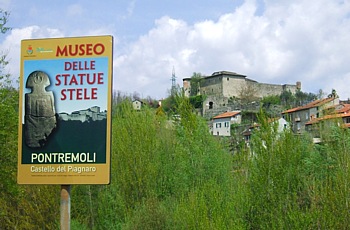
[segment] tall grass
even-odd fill
[[[349,213],[348,203],[349,199],[348,191],[349,177],[348,169],[349,157],[349,131],[335,125],[322,130],[324,139],[321,145],[314,145],[307,135],[299,136],[287,131],[278,134],[273,126],[262,123],[261,129],[255,133],[253,140],[253,147],[254,155],[249,166],[250,209],[247,215],[247,223],[251,229],[349,229],[348,221]]]
[[[74,217],[74,224],[92,229],[346,229],[350,227],[347,221],[349,217],[349,145],[350,135],[348,131],[335,126],[321,130],[324,142],[319,145],[314,145],[310,137],[297,135],[287,130],[280,132],[261,115],[260,128],[254,132],[250,148],[243,148],[233,155],[215,139],[209,133],[206,122],[194,114],[188,100],[180,96],[176,98],[177,106],[176,110],[182,118],[175,122],[170,121],[164,116],[151,109],[145,109],[139,112],[133,110],[130,103],[126,101],[116,108],[113,119],[113,142],[111,184],[106,186],[76,187],[77,201],[85,210],[74,210],[81,214]]]
[[[194,114],[187,98],[175,96],[177,106],[176,111],[182,119],[170,122],[164,114],[147,108],[139,112],[132,109],[131,102],[125,101],[117,105],[113,113],[112,154],[111,184],[102,186],[82,185],[73,186],[71,198],[72,206],[72,229],[350,229],[349,219],[350,153],[350,131],[339,126],[338,122],[326,125],[320,125],[319,134],[322,139],[322,144],[313,144],[309,135],[295,135],[287,130],[280,132],[261,113],[260,126],[253,134],[249,148],[242,148],[233,154],[219,141],[210,135],[205,121]],[[6,151],[1,164],[2,179],[0,205],[0,229],[56,229],[59,224],[59,186],[42,186],[15,185],[15,169],[16,141],[6,143],[16,132],[16,120],[8,120],[12,123],[1,131],[2,142]]]

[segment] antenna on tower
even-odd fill
[[[174,95],[176,91],[176,80],[175,69],[173,65],[172,74],[172,79],[171,77],[172,84],[171,91],[171,95]]]

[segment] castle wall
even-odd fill
[[[283,85],[283,89],[286,91],[289,91],[293,93],[294,94],[298,91],[296,90],[301,90],[301,82],[296,82],[296,85],[292,85],[288,84]]]
[[[258,83],[257,82],[256,88],[257,86],[256,95],[257,97],[262,98],[266,96],[276,95],[280,95],[283,91],[283,85],[272,84]]]
[[[200,94],[203,95],[222,95],[223,90],[222,77],[210,77],[208,78],[204,78],[201,83],[200,86]]]
[[[255,91],[257,97],[261,98],[265,96],[275,95],[279,95],[284,91],[290,91],[294,93],[299,89],[301,89],[301,83],[297,81],[296,85],[285,84],[283,85],[262,83],[246,78],[246,76],[230,72],[224,71],[214,73],[212,76],[204,77],[200,84],[200,95],[220,95],[224,97],[235,97],[239,98],[241,92],[247,88],[251,89]],[[191,88],[190,83],[191,78],[183,79],[183,88],[186,96],[189,96]]]
[[[222,95],[229,98],[232,97],[236,97],[238,98],[243,89],[247,87],[247,82],[245,78],[241,76],[226,76],[225,78],[224,76],[222,81],[223,87],[223,93]]]
[[[228,100],[227,98],[220,95],[207,95],[207,96],[204,102],[203,103],[203,115],[205,115],[205,117],[212,117],[218,114],[233,110],[228,105]]]

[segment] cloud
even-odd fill
[[[61,31],[51,28],[42,28],[38,26],[31,26],[17,29],[12,29],[8,34],[5,39],[0,45],[0,50],[7,54],[7,59],[9,62],[4,71],[11,74],[14,79],[18,78],[20,74],[20,54],[21,40],[28,39],[42,38],[57,37],[62,37],[65,35]]]
[[[0,0],[0,7],[1,5],[0,9],[7,11],[5,10],[8,9],[11,3],[11,0]]]
[[[128,5],[127,10],[127,15],[130,16],[132,15],[135,7],[135,0],[131,1]]]
[[[116,57],[114,63],[115,69],[114,88],[117,90],[131,92],[137,91],[144,96],[151,96],[159,98],[167,95],[167,90],[171,88],[171,75],[173,66],[180,66],[186,68],[192,69],[191,62],[191,55],[196,52],[187,46],[186,38],[189,28],[184,21],[172,19],[168,17],[163,17],[155,22],[157,26],[148,32],[148,34],[140,37],[138,41],[132,44],[125,50],[123,54]]]
[[[348,43],[350,38],[349,3],[342,2],[321,0],[316,2],[299,0],[292,3],[288,1],[277,3],[273,1],[266,1],[262,11],[255,1],[247,1],[231,13],[223,15],[216,21],[206,20],[190,25],[183,21],[165,17],[156,20],[154,28],[136,42],[130,45],[124,54],[116,58],[115,65],[115,71],[116,75],[115,88],[128,91],[138,91],[143,94],[159,96],[164,95],[165,89],[171,88],[171,69],[175,67],[178,83],[182,85],[182,78],[189,77],[196,71],[208,75],[216,71],[225,70],[237,72],[246,75],[250,78],[261,82],[281,84],[295,84],[297,80],[302,82],[303,91],[316,93],[321,88],[326,92],[330,92],[332,88],[337,89],[339,95],[344,98],[350,97],[350,94],[344,85],[344,80],[349,80],[350,68],[347,63],[350,57],[350,47]]]
[[[84,11],[83,7],[79,4],[72,4],[67,7],[67,12],[66,12],[68,17],[78,17],[82,15],[83,15]]]
[[[177,84],[182,85],[182,79],[192,76],[193,72],[199,72],[205,75],[209,75],[217,71],[225,70],[240,73],[260,82],[280,84],[293,84],[297,81],[302,81],[302,91],[315,93],[320,89],[329,94],[334,87],[342,99],[350,98],[350,92],[346,86],[350,76],[350,68],[348,62],[350,58],[350,48],[348,44],[350,39],[350,2],[338,0],[331,1],[327,0],[312,1],[306,0],[296,0],[292,2],[285,0],[266,0],[262,1],[246,0],[232,11],[221,16],[214,20],[205,20],[205,13],[203,19],[190,24],[186,21],[165,16],[155,19],[153,28],[132,42],[123,40],[119,42],[120,37],[115,36],[114,71],[114,89],[130,93],[137,92],[144,97],[149,96],[156,98],[164,98],[171,87],[172,68],[176,70]],[[20,40],[26,38],[33,38],[72,35],[72,29],[64,32],[53,27],[47,28],[36,26],[29,26],[12,30],[0,45],[0,50],[9,50],[11,71],[18,74]],[[99,26],[94,25],[89,28],[80,28],[79,35],[116,34],[117,29],[114,24],[118,20],[117,16],[109,21],[109,25]],[[127,9],[128,17],[133,18],[136,1],[131,1]],[[72,5],[73,12],[83,12],[79,5]]]

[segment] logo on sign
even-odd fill
[[[33,53],[33,49],[31,45],[29,45],[27,49],[27,53],[28,55],[32,55]]]

